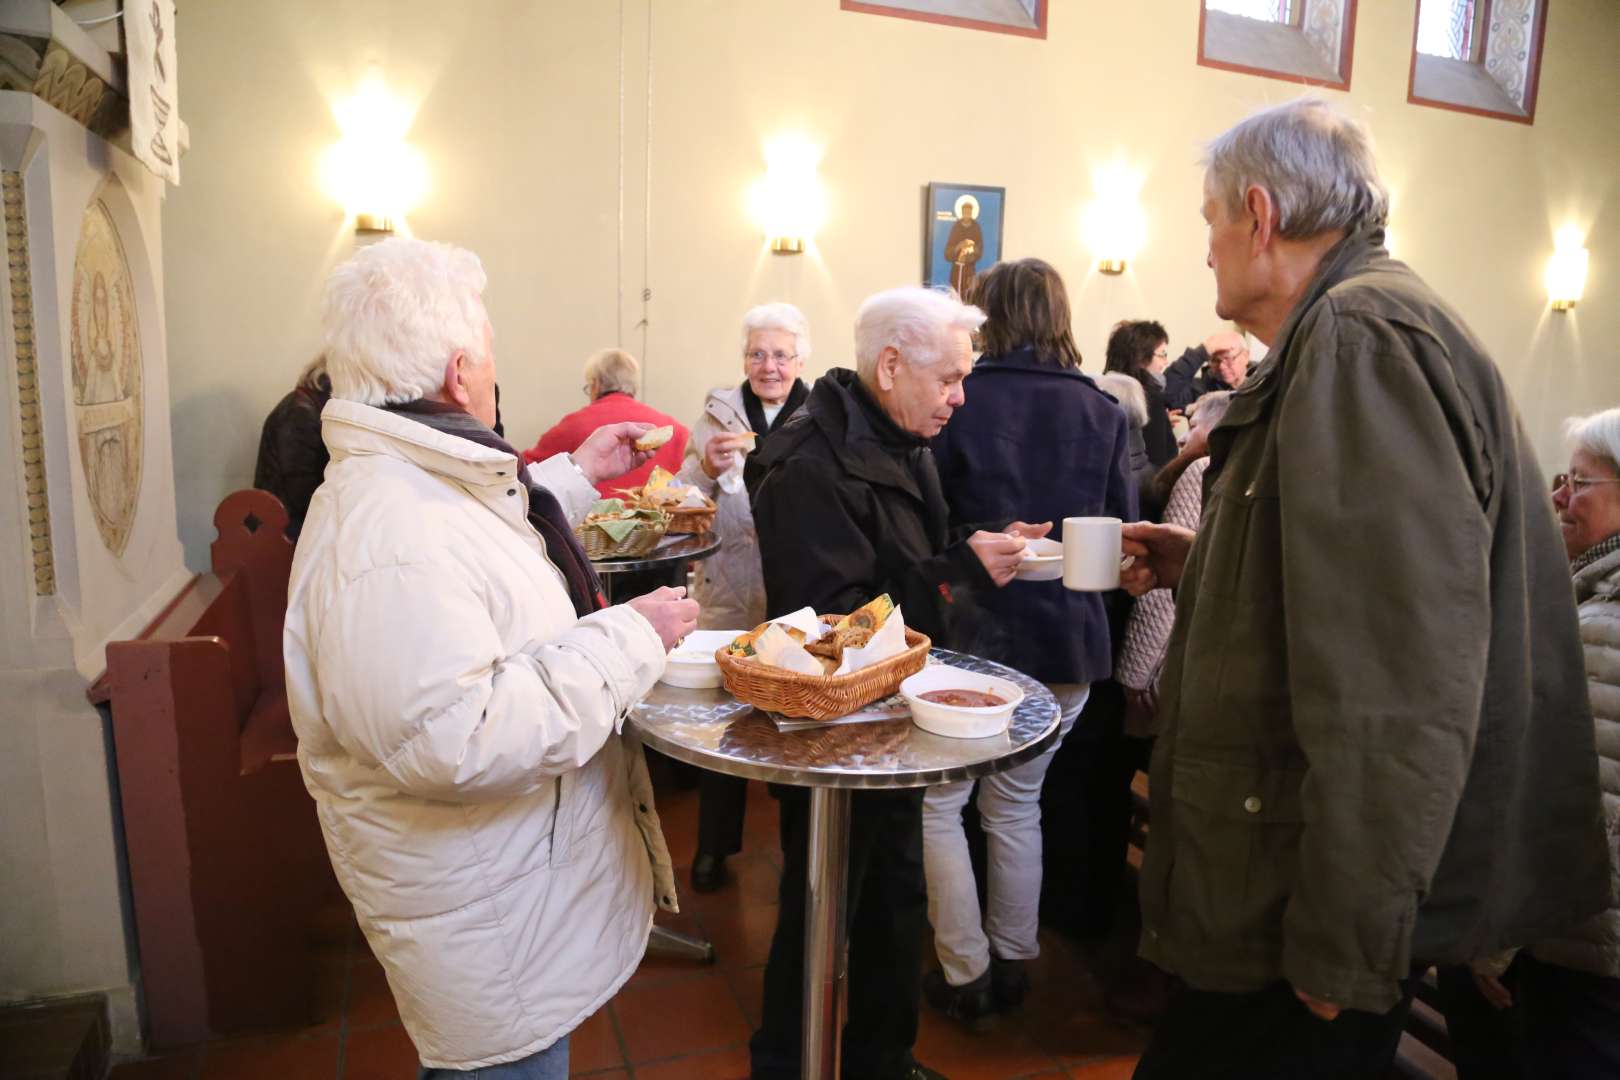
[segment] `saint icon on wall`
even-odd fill
[[[70,342],[78,443],[88,499],[102,541],[113,555],[122,556],[133,524],[142,478],[142,364],[132,278],[115,225],[104,204],[97,200],[85,212],[75,257]]]
[[[926,235],[925,284],[950,288],[966,298],[976,277],[1000,260],[1004,189],[980,186],[939,184],[929,184]]]

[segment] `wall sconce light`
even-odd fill
[[[821,150],[800,135],[775,138],[765,149],[767,168],[765,177],[756,184],[752,196],[754,218],[763,231],[773,254],[801,254],[812,240],[824,214],[824,202],[816,172]]]
[[[413,109],[391,94],[377,70],[370,71],[353,96],[333,106],[342,137],[328,152],[323,163],[327,191],[354,221],[357,232],[392,232],[427,190],[427,170],[422,154],[404,140],[413,118]]]
[[[1567,311],[1574,308],[1583,295],[1588,265],[1588,251],[1584,246],[1582,233],[1576,226],[1566,226],[1557,233],[1554,253],[1547,263],[1545,281],[1552,310]]]
[[[1085,233],[1096,258],[1098,271],[1107,274],[1122,274],[1139,251],[1145,235],[1145,218],[1140,205],[1139,194],[1144,178],[1141,173],[1122,164],[1111,164],[1093,170],[1093,183],[1096,195],[1085,216]]]

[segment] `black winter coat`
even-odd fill
[[[297,537],[313,494],[323,481],[329,455],[321,434],[321,412],[332,391],[328,376],[321,374],[316,388],[301,384],[283,398],[268,415],[263,426],[256,464],[253,487],[276,494],[289,514],[288,536]]]
[[[994,586],[974,552],[952,532],[934,458],[925,441],[898,428],[849,369],[833,369],[816,382],[804,407],[747,461],[745,471],[760,548],[769,618],[809,606],[822,613],[847,613],[885,591],[903,608],[905,622],[943,646],[952,646],[957,601]]]
[[[962,528],[989,521],[1053,522],[1053,538],[1060,540],[1064,516],[1110,516],[1133,522],[1138,516],[1137,493],[1129,471],[1130,431],[1124,410],[1080,371],[1041,363],[1031,348],[998,357],[982,357],[964,384],[966,401],[933,445],[953,525]],[[961,642],[963,649],[1007,664],[1045,682],[1086,683],[1108,679],[1113,668],[1109,629],[1102,594],[1065,590],[1061,581],[1013,581],[1003,589],[977,594],[973,600],[983,616],[962,620],[972,626]]]
[[[1150,460],[1156,469],[1161,468],[1176,456],[1179,449],[1169,414],[1165,391],[1153,377],[1144,370],[1134,375],[1143,388],[1147,406],[1148,418],[1142,432]]]

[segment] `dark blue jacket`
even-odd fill
[[[1061,539],[1062,518],[1073,516],[1113,516],[1129,522],[1137,518],[1137,494],[1129,473],[1128,421],[1122,408],[1080,371],[1039,362],[1032,348],[997,357],[982,356],[964,384],[966,401],[932,444],[953,526],[1020,520],[1032,523],[1053,521],[1053,539]],[[1044,682],[1095,682],[1111,677],[1112,650],[1102,594],[1066,591],[1061,581],[1031,582],[1016,580],[1002,590],[977,590],[971,601],[979,607],[967,637],[958,647],[1006,663]]]

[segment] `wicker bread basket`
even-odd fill
[[[671,520],[667,531],[671,534],[701,534],[710,531],[713,527],[717,512],[717,504],[705,497],[705,507],[673,507],[668,510]]]
[[[604,530],[594,524],[582,524],[576,527],[575,532],[588,558],[594,561],[615,558],[634,558],[646,555],[653,550],[666,533],[669,523],[667,515],[663,520],[641,522],[621,541],[615,542]]]
[[[906,627],[906,650],[869,668],[841,676],[812,676],[774,667],[732,655],[724,647],[715,653],[722,672],[725,689],[742,702],[789,717],[831,721],[895,693],[903,680],[925,667],[931,644],[930,637]],[[836,622],[842,615],[823,615],[821,620]]]

